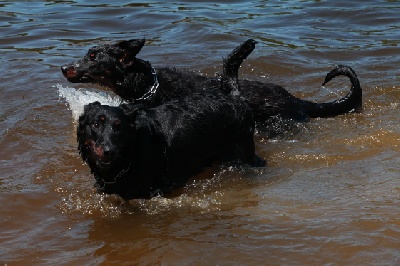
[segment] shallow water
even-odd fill
[[[400,60],[400,1],[253,1],[244,3],[240,1],[133,2],[73,1],[2,1],[0,5],[0,58],[1,62],[0,103],[0,264],[14,265],[61,264],[70,265],[155,264],[204,265],[215,264],[322,265],[398,265],[400,258],[400,185],[399,148]],[[76,149],[74,114],[86,101],[99,97],[103,100],[116,101],[110,91],[90,84],[71,84],[61,75],[60,66],[84,55],[90,46],[110,41],[144,37],[148,40],[139,57],[150,61],[155,66],[174,66],[212,76],[219,71],[223,57],[244,40],[252,37],[258,41],[256,49],[241,67],[241,77],[275,83],[285,87],[296,96],[322,102],[334,99],[347,92],[350,85],[347,79],[337,79],[324,88],[320,86],[327,72],[338,64],[350,65],[356,72],[363,88],[364,113],[325,119],[314,119],[291,132],[273,139],[267,139],[260,133],[256,135],[257,152],[268,161],[268,168],[258,169],[221,167],[209,170],[191,180],[187,186],[170,197],[122,202],[118,197],[99,195],[93,189],[93,179],[87,166],[82,163]]]

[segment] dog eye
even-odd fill
[[[96,56],[96,53],[92,52],[90,54],[89,52],[89,57],[91,60],[95,60]]]
[[[99,127],[99,123],[95,123],[91,126],[95,129],[98,129]]]

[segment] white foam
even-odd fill
[[[80,88],[76,89],[76,88],[65,87],[59,84],[55,86],[58,89],[59,97],[65,99],[68,108],[72,111],[72,115],[75,120],[78,120],[79,116],[83,113],[84,106],[90,103],[97,101],[103,104],[112,106],[116,106],[120,105],[123,101],[119,96],[111,96],[105,92],[95,92]]]

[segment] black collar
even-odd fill
[[[129,171],[132,164],[131,162],[128,167],[126,169],[122,169],[113,179],[113,181],[105,181],[105,179],[104,178],[100,179],[100,183],[101,182],[103,186],[111,184],[114,184],[118,181],[116,180],[121,178]]]

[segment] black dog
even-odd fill
[[[142,104],[132,103],[124,104],[118,107],[110,107],[96,102],[85,106],[84,113],[80,116],[77,132],[78,148],[84,161],[88,163],[95,177],[98,189],[106,193],[116,193],[126,199],[139,198],[147,198],[157,193],[169,191],[171,187],[183,185],[190,177],[196,174],[214,162],[238,162],[260,167],[266,163],[256,156],[253,139],[254,129],[254,122],[252,114],[248,106],[241,100],[230,96],[218,90],[211,90],[203,93],[196,93],[180,99],[174,100],[154,108],[147,108]]]
[[[341,99],[332,102],[324,103],[316,103],[300,99],[292,95],[286,90],[278,85],[254,81],[242,80],[238,80],[238,71],[241,64],[254,48],[256,43],[252,40],[249,40],[236,48],[224,61],[222,80],[222,85],[221,89],[226,92],[230,92],[236,95],[240,94],[247,101],[253,112],[254,118],[257,123],[257,127],[267,134],[271,136],[281,133],[293,127],[296,122],[303,122],[307,121],[311,118],[336,116],[341,114],[362,111],[362,90],[358,79],[355,72],[349,67],[340,65],[336,67],[326,75],[325,80],[322,84],[323,86],[335,77],[342,75],[346,76],[350,79],[352,86],[349,93]]]
[[[352,86],[350,91],[344,98],[328,103],[316,103],[300,99],[292,95],[286,90],[276,84],[237,79],[238,68],[242,62],[254,49],[256,42],[250,39],[235,49],[224,61],[224,67],[221,79],[209,78],[190,72],[184,72],[168,67],[158,68],[156,72],[149,62],[136,57],[144,45],[145,40],[132,40],[92,47],[82,59],[60,68],[68,81],[80,83],[89,82],[106,85],[125,100],[143,103],[150,107],[154,107],[172,99],[180,98],[195,92],[202,91],[212,88],[219,88],[226,91],[240,92],[241,96],[247,101],[254,115],[257,127],[269,135],[276,135],[289,128],[293,122],[303,122],[315,117],[329,117],[351,112],[360,112],[362,108],[362,91],[357,76],[351,68],[343,66],[336,67],[327,76],[324,83],[339,75],[349,76]]]

